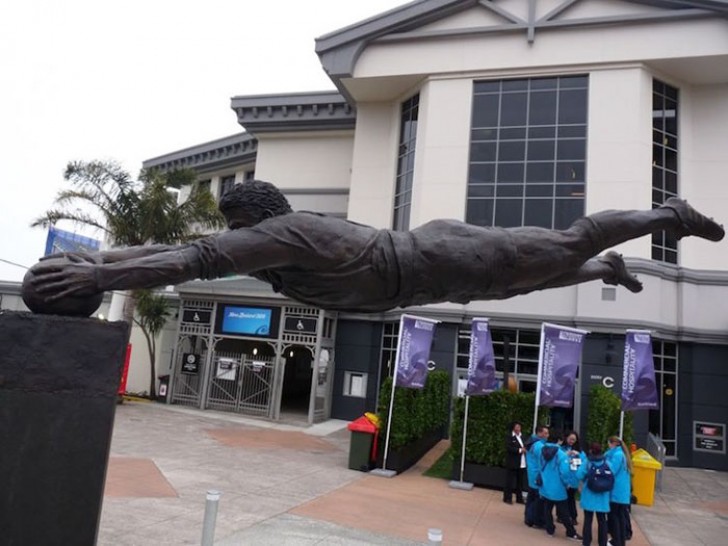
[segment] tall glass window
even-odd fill
[[[519,378],[519,389],[524,392],[531,392],[535,390],[535,383],[538,370],[538,365],[540,345],[540,331],[533,330],[492,328],[491,332],[496,365],[497,377],[501,378],[504,370],[505,341],[508,340],[508,351],[510,366],[510,373]],[[456,363],[459,377],[467,377],[467,370],[469,363],[470,337],[470,327],[464,327],[459,330]]]
[[[667,199],[678,195],[678,89],[655,79],[653,83],[653,151],[652,174],[652,207],[656,208],[663,204]],[[674,264],[678,263],[677,239],[669,233],[663,231],[652,234],[652,259]]]
[[[485,226],[514,227],[528,225],[559,229],[568,228],[574,220],[584,215],[586,168],[586,154],[588,75],[475,82],[471,126],[471,140],[466,219],[468,223]]]
[[[419,103],[419,93],[402,103],[399,143],[398,148],[398,158],[394,205],[393,224],[393,230],[409,230],[413,179]]]
[[[220,184],[219,199],[223,196],[232,188],[235,183],[235,175],[231,175],[229,176],[225,176],[221,177]]]
[[[396,355],[397,344],[399,333],[399,322],[388,322],[384,324],[380,352],[380,373],[378,389],[386,378],[392,376],[394,370]]]
[[[649,431],[659,436],[665,445],[667,456],[673,457],[677,456],[677,422],[678,352],[677,343],[653,340],[653,353],[659,404],[659,410],[649,410]]]

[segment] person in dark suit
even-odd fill
[[[525,504],[523,497],[523,477],[526,466],[526,449],[521,434],[521,423],[515,422],[511,424],[511,429],[505,440],[506,446],[506,467],[507,471],[503,499],[504,503],[513,504],[512,496],[514,491],[513,486],[515,480],[515,488],[516,502],[520,504]]]

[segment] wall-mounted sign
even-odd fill
[[[212,312],[208,310],[204,311],[200,310],[194,310],[186,309],[188,310],[183,310],[182,323],[210,324],[212,316]]]
[[[693,432],[694,441],[693,446],[693,450],[717,454],[726,454],[726,423],[714,423],[698,421],[694,421]]]
[[[317,328],[317,318],[286,317],[284,323],[284,331],[289,333],[310,334],[316,334]]]
[[[217,362],[216,379],[223,380],[234,381],[236,378],[236,371],[238,366],[238,362],[234,359],[230,358],[219,358]]]
[[[615,382],[614,377],[610,376],[604,376],[595,374],[591,374],[589,378],[592,382],[600,382],[605,387],[610,389],[614,387]]]
[[[181,373],[191,375],[197,375],[199,372],[200,361],[201,359],[199,354],[185,353],[183,356],[181,368]]]

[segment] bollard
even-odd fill
[[[428,544],[434,546],[441,546],[443,542],[443,533],[441,529],[434,528],[430,528],[428,531]]]
[[[208,490],[206,497],[206,502],[203,523],[202,537],[201,546],[213,546],[217,514],[219,501],[221,494],[215,490]]]

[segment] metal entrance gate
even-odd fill
[[[214,409],[270,417],[272,413],[273,391],[272,387],[275,373],[275,358],[260,358],[238,353],[215,352],[212,363],[209,388],[205,408]]]
[[[179,319],[178,334],[172,378],[170,402],[182,405],[200,407],[204,389],[205,365],[208,359],[209,345],[209,337],[211,332],[212,322],[213,302],[205,301],[186,301],[182,307]]]

